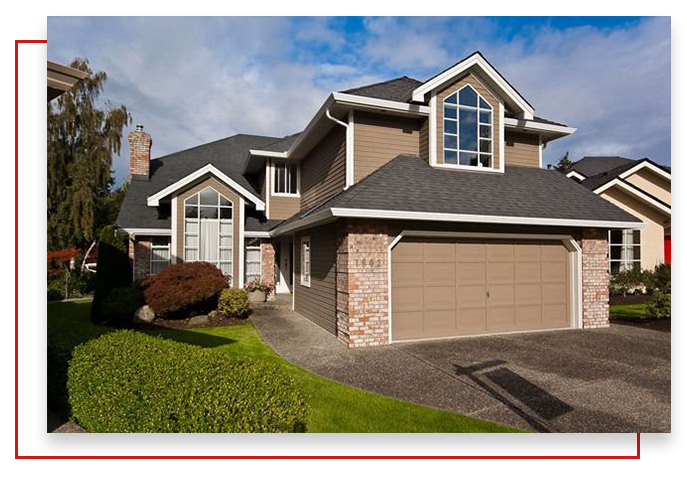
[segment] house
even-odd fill
[[[628,270],[638,266],[644,269],[652,269],[660,263],[670,263],[671,233],[671,168],[656,163],[647,158],[636,160],[617,157],[585,157],[571,164],[564,172],[566,176],[578,182],[600,196],[640,219],[644,226],[641,230],[608,230],[609,250],[609,269],[611,273]]]
[[[130,235],[130,254],[137,278],[156,273],[172,262],[205,260],[217,265],[237,288],[250,278],[276,279],[278,294],[290,294],[294,310],[330,332],[350,347],[459,336],[608,326],[608,231],[642,228],[641,220],[559,173],[542,168],[542,149],[547,143],[575,132],[574,128],[536,116],[533,106],[478,52],[424,82],[404,77],[331,94],[302,132],[281,138],[241,134],[151,160],[151,136],[140,127],[128,134],[131,147],[131,182],[116,224]]]
[[[48,61],[47,64],[47,100],[48,102],[56,98],[65,92],[70,90],[78,81],[86,78],[88,74],[80,70],[59,64],[59,63]]]

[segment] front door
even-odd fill
[[[277,258],[277,276],[276,293],[281,294],[286,294],[291,293],[291,280],[292,276],[291,272],[292,262],[292,244],[289,242],[282,242],[277,245],[278,249]]]

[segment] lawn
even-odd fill
[[[651,318],[647,312],[646,308],[647,304],[629,304],[625,305],[610,305],[610,318],[613,319],[638,320],[647,319]]]
[[[238,356],[248,356],[276,363],[288,370],[302,387],[308,403],[307,432],[332,432],[516,432],[521,431],[500,424],[419,405],[368,392],[332,381],[306,371],[282,359],[265,344],[251,323],[243,325],[213,328],[177,330],[165,329],[145,331],[169,339],[211,348],[217,352]],[[113,329],[92,325],[89,319],[90,301],[48,304],[48,330],[49,334],[69,335],[73,341],[79,333],[86,339],[108,332]]]

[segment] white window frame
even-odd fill
[[[312,265],[311,261],[312,257],[312,246],[309,235],[301,237],[300,260],[300,282],[302,286],[309,287],[311,286],[311,271]],[[307,262],[306,259],[306,252],[307,254]]]
[[[441,139],[442,143],[442,166],[445,167],[486,171],[498,171],[495,165],[495,124],[494,117],[496,113],[494,106],[485,98],[471,85],[467,84],[458,90],[444,98],[441,106],[443,134]],[[477,115],[477,151],[471,151],[460,148],[460,112],[461,108],[475,111]],[[447,119],[445,113],[445,107],[448,106],[456,109],[456,134],[446,133],[445,122]],[[469,87],[477,96],[477,106],[473,107],[460,104],[460,92]],[[477,153],[478,165],[476,166],[460,164],[460,153]],[[446,163],[446,151],[455,151],[457,158],[457,164]],[[456,148],[446,148],[445,143],[445,139],[447,135],[456,137]],[[488,138],[480,136],[480,126],[490,126],[492,135]],[[490,112],[490,123],[484,123],[480,121],[480,112]],[[490,156],[490,166],[481,166],[480,159],[481,154]],[[491,145],[490,152],[481,152],[481,141],[489,141]],[[456,97],[456,103],[447,103],[446,100],[455,95]],[[486,103],[490,109],[480,107],[480,100]],[[450,117],[448,120],[453,121]]]
[[[300,197],[300,169],[299,164],[275,160],[277,161],[272,161],[271,168],[271,180],[272,186],[271,190],[272,196],[281,197]],[[276,179],[278,169],[282,166],[286,168],[286,181],[285,185],[289,187],[291,183],[291,168],[294,167],[296,172],[296,192],[276,192],[277,183]]]
[[[162,271],[171,264],[171,236],[157,236],[151,237],[150,244],[150,275],[153,276]],[[167,259],[165,260],[156,259],[154,252],[158,250],[167,251]],[[161,238],[167,239],[169,241],[164,245],[155,245],[153,240]],[[160,269],[156,272],[154,272],[154,264],[166,264]]]
[[[641,267],[641,257],[642,253],[641,248],[641,231],[639,231],[639,243],[635,243],[634,238],[634,233],[637,229],[625,229],[621,230],[623,242],[627,231],[632,231],[630,235],[632,239],[632,243],[612,243],[611,236],[612,238],[612,230],[608,230],[608,269],[611,274],[612,272],[612,263],[619,263],[620,265],[618,271],[631,270],[636,265]],[[627,259],[612,259],[611,251],[613,247],[628,248],[632,251],[633,258],[629,260]],[[634,248],[639,246],[639,258],[634,258]],[[621,269],[624,264],[626,268],[628,264],[632,264],[631,269]]]
[[[249,282],[248,271],[248,263],[249,265],[248,256],[248,251],[258,251],[258,262],[257,260],[258,268],[258,280],[262,279],[262,263],[261,244],[261,240],[258,238],[252,238],[246,237],[245,240],[245,276],[245,282]],[[252,241],[258,241],[258,245],[254,246],[248,245]]]
[[[184,262],[209,262],[221,270],[222,264],[229,264],[231,272],[230,274],[231,280],[230,285],[232,285],[239,279],[235,278],[234,257],[234,252],[236,241],[234,226],[234,221],[236,210],[234,202],[209,185],[184,199],[183,204],[183,249],[182,256]],[[218,203],[216,207],[218,208],[218,240],[217,261],[213,262],[200,260],[200,207],[214,207],[210,205],[200,206],[200,194],[208,188],[218,194]],[[198,211],[196,219],[198,228],[198,232],[195,234],[197,238],[197,246],[191,248],[187,244],[187,237],[190,233],[187,232],[187,220],[192,218],[186,218],[186,211],[187,201],[196,195],[199,196],[198,204],[195,205]],[[230,260],[221,260],[221,251],[228,248],[220,246],[222,237],[221,230],[222,224],[228,224],[231,231]],[[227,209],[231,209],[231,219],[221,219],[221,208]],[[198,258],[190,261],[187,257],[187,250],[194,249]],[[229,206],[221,206],[221,198],[224,198],[229,204]]]

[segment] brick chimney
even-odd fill
[[[135,130],[128,133],[128,138],[130,145],[130,179],[134,176],[149,178],[150,166],[150,154],[152,143],[151,137],[147,132],[143,131],[143,125],[137,124]]]

